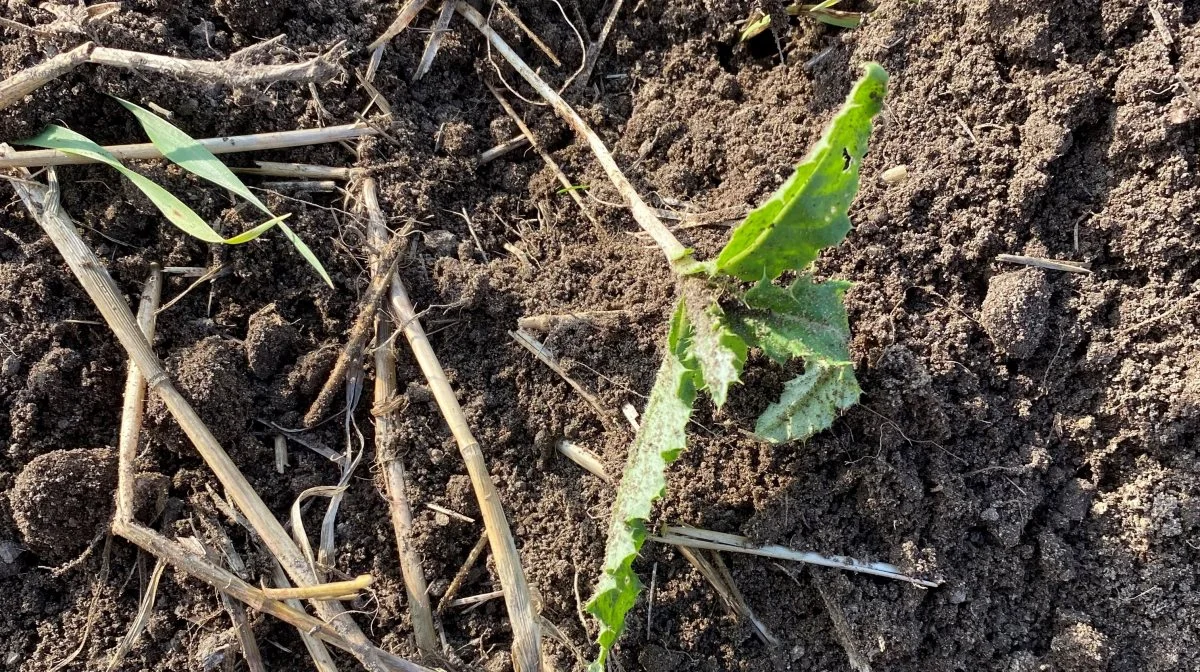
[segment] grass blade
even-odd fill
[[[332,288],[334,286],[330,277],[317,257],[305,242],[288,226],[284,222],[279,222],[279,228],[286,238],[290,241],[300,254],[316,271],[327,285]]]
[[[161,151],[164,156],[186,170],[241,197],[272,218],[269,222],[253,230],[278,223],[281,231],[328,286],[333,287],[332,280],[315,254],[290,227],[283,224],[281,220],[287,216],[277,217],[267,207],[244,183],[209,150],[189,135],[156,114],[132,102],[114,97],[121,105],[134,114],[153,145]]]
[[[133,113],[152,143],[170,160],[186,170],[234,193],[252,204],[269,216],[274,217],[273,213],[245,186],[243,182],[206,148],[190,136],[154,113],[134,103],[115,97],[120,104]]]
[[[213,229],[189,207],[165,189],[144,176],[126,167],[101,146],[75,131],[51,124],[38,136],[15,143],[57,150],[86,157],[106,164],[120,172],[134,183],[154,204],[171,223],[189,235],[209,243],[226,243],[230,242]],[[240,243],[255,238],[266,230],[258,227],[236,237]]]

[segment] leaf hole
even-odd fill
[[[852,158],[847,148],[843,147],[842,152],[844,163],[843,167],[843,171],[848,171],[852,162]]]

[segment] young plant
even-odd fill
[[[602,672],[606,658],[624,628],[625,615],[634,604],[642,585],[631,566],[645,539],[653,502],[665,493],[665,469],[686,446],[685,430],[699,389],[706,390],[717,407],[724,405],[731,387],[739,381],[749,348],[754,347],[781,365],[796,357],[803,361],[804,372],[786,384],[781,397],[758,418],[755,434],[772,444],[805,439],[830,426],[839,412],[857,402],[860,392],[848,354],[849,326],[842,298],[849,284],[840,280],[817,282],[808,270],[822,249],[841,243],[851,226],[847,212],[858,190],[859,172],[874,118],[881,110],[888,76],[880,66],[871,62],[824,134],[780,189],[741,222],[715,260],[679,265],[685,269],[680,300],[673,315],[664,359],[651,392],[640,430],[632,446],[614,504],[603,570],[587,610],[600,620],[599,656],[589,670]],[[786,288],[773,282],[788,270],[798,275]],[[743,291],[744,282],[755,283]]]
[[[277,225],[302,256],[331,288],[332,282],[325,269],[312,251],[294,231],[283,222],[290,214],[276,216],[221,162],[205,147],[187,134],[152,112],[133,103],[117,98],[119,103],[134,114],[154,146],[167,158],[189,172],[224,188],[247,201],[267,215],[271,219],[240,234],[225,239],[189,207],[161,186],[124,165],[106,149],[79,133],[56,125],[50,125],[37,136],[17,143],[56,150],[85,157],[105,164],[117,170],[143,192],[171,223],[189,235],[206,242],[221,244],[240,244],[253,240]]]
[[[832,8],[842,0],[825,0],[817,4],[808,4],[794,3],[785,7],[785,12],[790,16],[807,16],[819,22],[839,27],[850,29],[858,27],[866,14],[861,12],[837,10]],[[772,20],[770,15],[765,14],[754,20],[747,21],[739,37],[739,42],[744,42],[766,31],[771,26]]]

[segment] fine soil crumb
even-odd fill
[[[1108,638],[1088,623],[1074,623],[1064,629],[1054,637],[1051,643],[1051,655],[1054,662],[1062,672],[1082,672],[1106,669],[1109,657]]]
[[[1050,291],[1044,272],[1039,269],[1029,268],[996,276],[991,279],[982,308],[981,323],[995,344],[1009,356],[1019,359],[1028,358],[1038,349],[1046,330]]]
[[[69,558],[82,552],[108,521],[112,513],[117,474],[116,452],[110,448],[59,450],[36,457],[20,472],[9,495],[14,520],[26,544],[35,552],[48,559],[57,560]]]

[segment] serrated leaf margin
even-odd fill
[[[598,659],[589,666],[589,672],[602,672],[606,658],[623,630],[626,613],[635,603],[642,586],[631,566],[646,538],[645,522],[651,515],[653,502],[662,496],[666,488],[665,468],[676,459],[686,444],[685,432],[696,396],[698,373],[690,356],[691,332],[684,303],[680,301],[674,313],[668,337],[667,350],[655,380],[642,420],[641,428],[631,448],[613,507],[604,563],[594,595],[585,608],[601,622],[597,640],[600,648]]]
[[[813,363],[807,365],[804,373],[785,384],[780,400],[770,405],[759,418],[756,425],[755,434],[765,440],[775,444],[806,439],[831,426],[839,412],[857,403],[861,392],[852,367],[848,364],[829,365]]]

